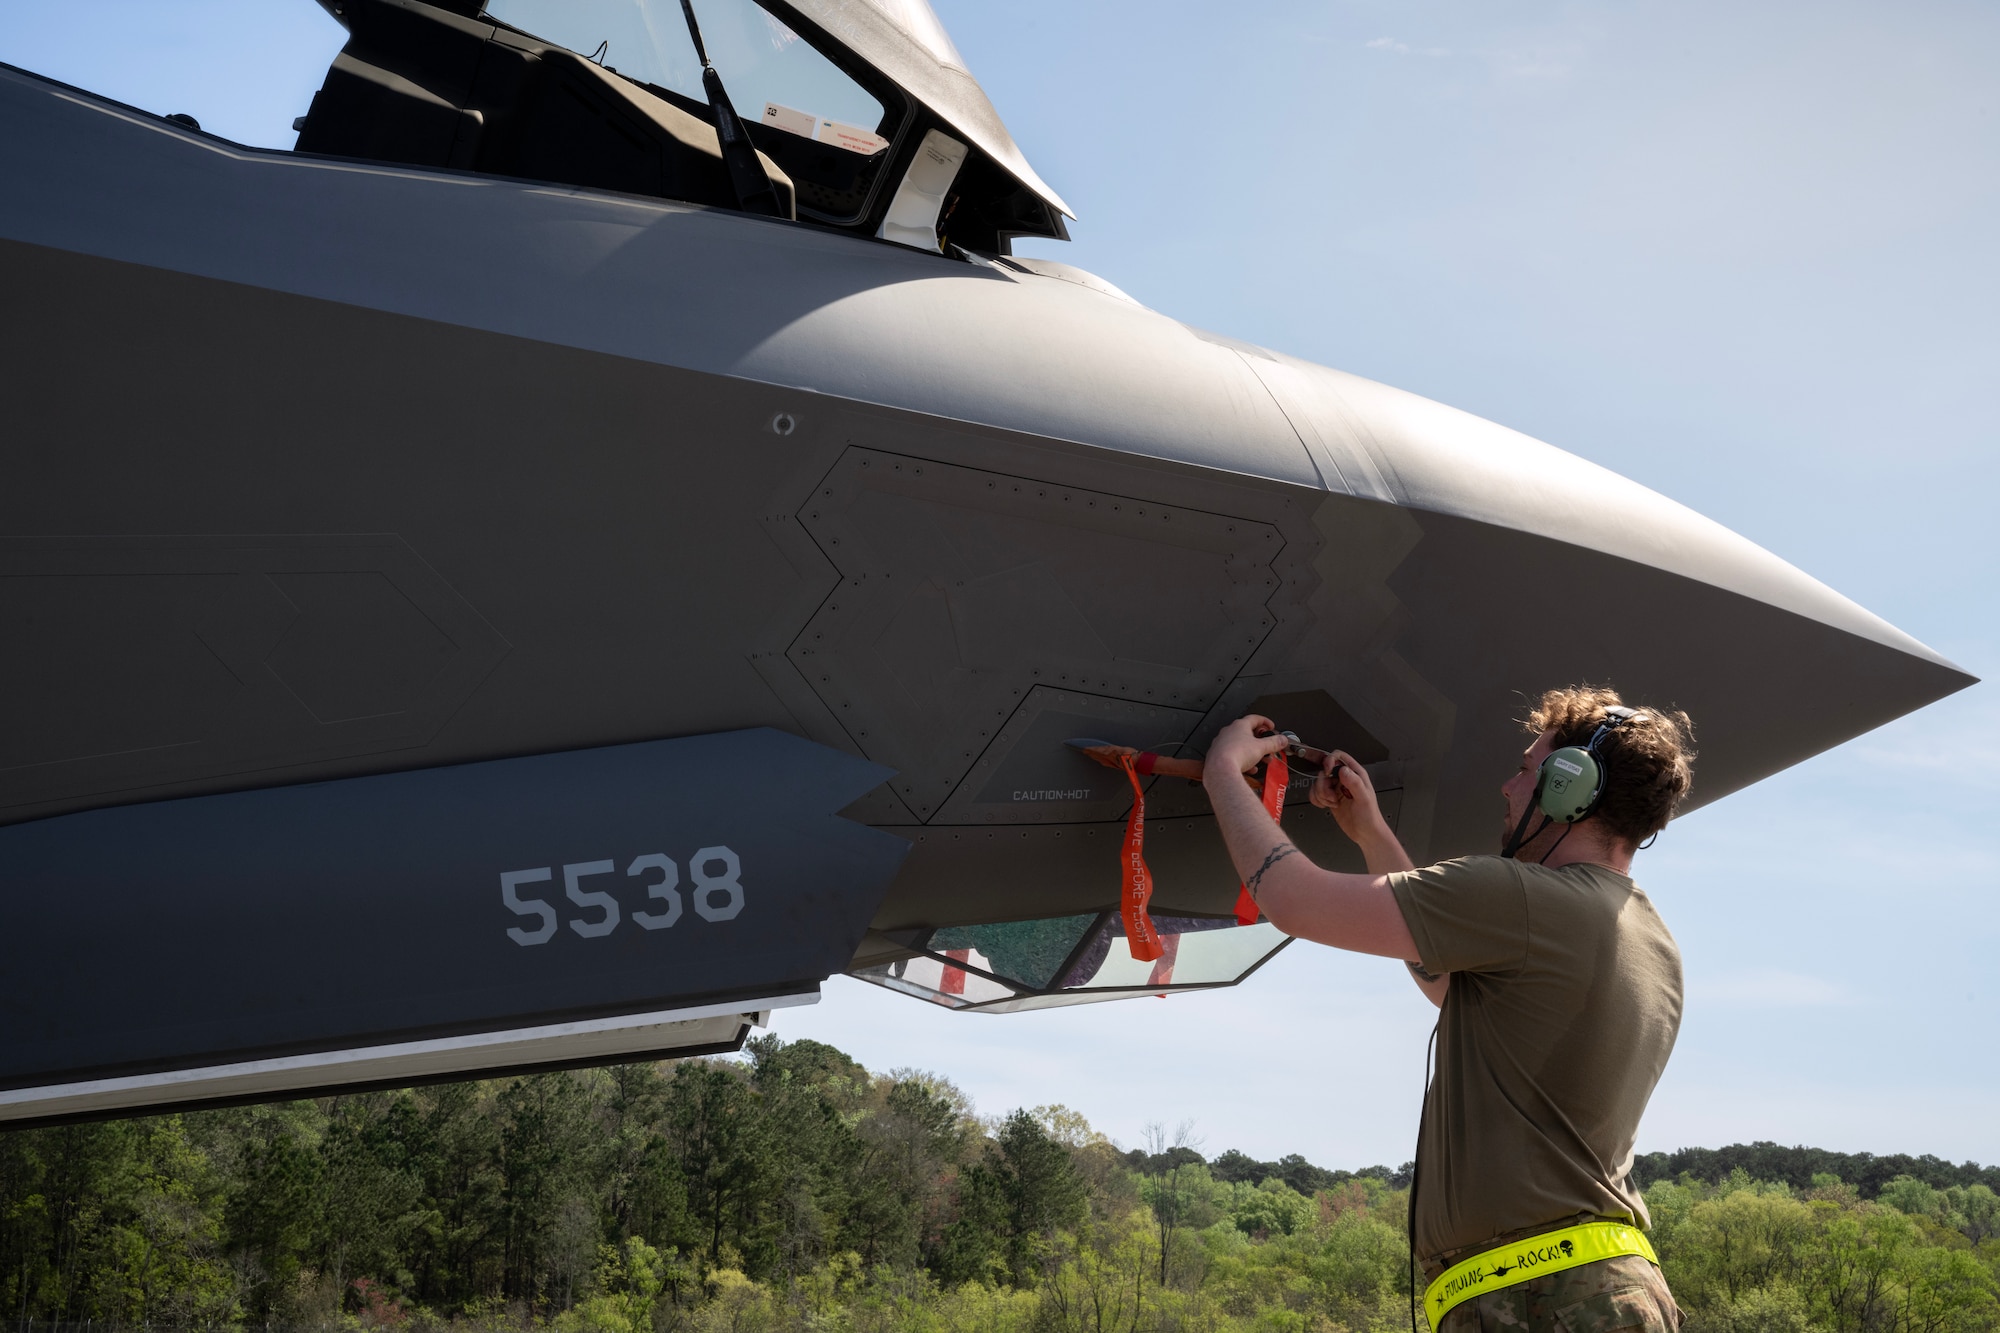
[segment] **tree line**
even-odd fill
[[[741,1058],[630,1065],[0,1133],[0,1318],[130,1327],[586,1333],[771,1333],[786,1330],[1192,1333],[1382,1333],[1408,1326],[1407,1166],[1328,1171],[1295,1155],[1267,1163],[1233,1150],[1208,1158],[1184,1128],[1123,1150],[1060,1105],[984,1119],[949,1081],[915,1071],[873,1074],[834,1047],[762,1037]],[[2000,1204],[1990,1170],[1923,1159],[1850,1157],[1759,1144],[1643,1158],[1656,1245],[1698,1333],[1991,1333],[2000,1327]]]
[[[1809,1190],[1815,1177],[1831,1175],[1853,1186],[1863,1198],[1874,1198],[1893,1181],[1907,1176],[1938,1190],[1980,1184],[2000,1192],[2000,1166],[1984,1166],[1970,1161],[1956,1165],[1933,1155],[1839,1153],[1804,1146],[1786,1147],[1767,1141],[1716,1148],[1693,1148],[1639,1155],[1634,1161],[1633,1176],[1642,1186],[1687,1175],[1717,1183],[1739,1170],[1758,1180],[1783,1182],[1795,1190]]]

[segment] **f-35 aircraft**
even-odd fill
[[[6,427],[0,438],[0,823],[0,1118],[21,1121],[735,1047],[753,1022],[845,971],[950,1007],[999,1011],[1239,982],[1286,940],[1233,916],[1237,886],[1199,787],[1157,777],[1146,796],[1160,958],[1134,957],[1117,907],[1128,784],[1064,742],[1080,736],[1189,757],[1246,710],[1369,764],[1414,857],[1491,851],[1521,693],[1592,678],[1697,718],[1705,803],[1969,684],[1965,672],[1793,567],[1673,502],[1573,456],[1421,397],[1181,324],[1075,267],[1011,254],[1018,237],[1064,238],[1068,208],[1030,166],[922,0],[320,0],[350,34],[286,152],[251,149],[10,67],[0,71],[0,244]],[[1299,789],[1284,824],[1319,859],[1354,864]],[[1615,609],[1596,634],[1552,633],[1533,606]]]

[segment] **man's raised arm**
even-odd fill
[[[1335,751],[1313,788],[1312,803],[1327,810],[1362,850],[1369,873],[1360,875],[1328,871],[1312,863],[1269,816],[1243,776],[1286,743],[1273,726],[1268,719],[1250,715],[1226,727],[1211,746],[1204,767],[1204,783],[1230,855],[1244,883],[1266,916],[1287,934],[1339,948],[1421,964],[1415,942],[1384,876],[1414,866],[1382,816],[1367,774],[1351,756]],[[1412,966],[1412,975],[1433,1003],[1442,1005],[1449,974],[1432,978]]]

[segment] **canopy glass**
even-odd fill
[[[854,128],[872,136],[882,130],[883,104],[769,11],[748,0],[695,0],[694,7],[709,56],[723,76],[732,100],[746,121],[759,120],[767,103],[794,110],[811,120]],[[486,15],[590,57],[626,76],[705,101],[700,65],[678,0],[488,0]]]
[[[861,210],[902,118],[774,14],[750,0],[695,0],[694,8],[707,51],[756,144],[791,176],[802,212],[829,221],[847,221]],[[489,0],[485,14],[510,26],[589,57],[624,76],[705,104],[700,64],[678,0]]]
[[[758,135],[758,146],[794,176],[802,209],[827,221],[845,221],[866,196],[865,183],[845,179],[857,170],[853,159],[816,164],[798,151],[799,139],[835,145],[849,154],[867,155],[894,139],[910,109],[897,104],[910,97],[943,121],[952,134],[982,151],[1020,187],[1054,211],[1045,217],[1013,216],[1003,225],[1010,233],[1067,236],[1058,216],[1070,210],[1029,166],[927,0],[695,0],[694,7],[709,54],[746,124],[795,136],[774,150],[772,133]],[[485,15],[594,59],[632,78],[702,102],[700,69],[678,0],[487,0]],[[816,197],[830,181],[833,195]]]

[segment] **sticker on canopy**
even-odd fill
[[[813,114],[771,102],[765,102],[762,120],[765,125],[810,139],[815,137],[818,120]]]
[[[889,141],[878,134],[865,129],[832,121],[825,121],[820,124],[817,137],[820,142],[836,146],[864,155],[872,155],[887,148]]]

